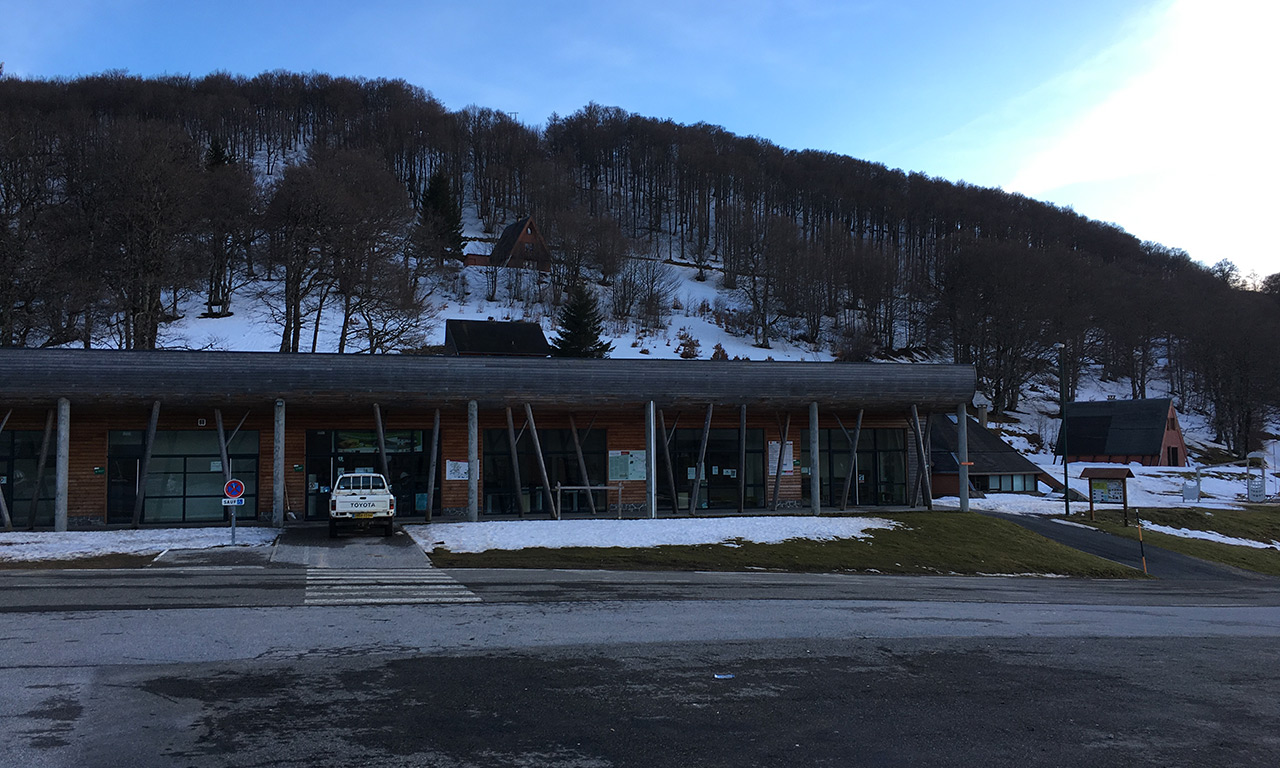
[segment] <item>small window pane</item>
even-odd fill
[[[187,484],[186,493],[190,496],[222,496],[224,492],[225,482],[221,473],[206,473],[196,474],[187,474]]]
[[[149,496],[145,501],[144,519],[148,522],[177,522],[182,520],[183,508],[183,499],[179,497],[175,498],[154,498]]]

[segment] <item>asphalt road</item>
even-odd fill
[[[716,573],[646,573],[432,569],[398,537],[299,542],[301,547],[219,566],[195,554],[173,553],[154,567],[125,571],[0,571],[0,766],[550,766],[576,768],[623,766],[1275,766],[1280,754],[1280,580],[1245,578],[1230,570],[1203,579],[1113,580]]]

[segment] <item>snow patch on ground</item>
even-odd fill
[[[1156,524],[1144,523],[1144,528],[1151,531],[1186,538],[1197,539],[1239,546],[1264,549],[1280,549],[1280,542],[1274,541],[1269,543],[1246,539],[1226,536],[1214,532],[1171,527]]]
[[[405,526],[405,530],[428,552],[441,547],[455,553],[473,553],[491,550],[512,550],[525,548],[606,547],[642,548],[659,546],[734,543],[739,540],[760,543],[776,543],[793,539],[828,540],[869,537],[875,529],[892,529],[900,524],[885,519],[868,518],[744,517],[727,518],[632,520],[493,521]]]
[[[171,549],[205,549],[230,545],[230,532],[228,528],[201,528],[197,529],[165,529],[47,532],[0,532],[0,560],[27,562],[45,560],[63,560],[115,554],[152,555]],[[273,528],[243,527],[236,531],[237,546],[265,546],[273,543],[279,532]]]

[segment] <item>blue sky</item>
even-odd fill
[[[1274,115],[1280,70],[1270,35],[1280,26],[1280,5],[1270,0],[955,0],[630,1],[596,2],[476,0],[464,3],[392,0],[285,2],[114,0],[0,0],[0,57],[8,74],[33,77],[72,76],[122,68],[139,75],[224,71],[252,75],[272,68],[403,79],[430,91],[452,110],[475,104],[516,113],[522,122],[539,125],[552,113],[569,114],[591,101],[650,116],[716,124],[790,148],[828,150],[934,176],[1022,192],[1119,225],[1139,237],[1181,248],[1208,265],[1224,258],[1262,275],[1280,272],[1280,251],[1266,230],[1280,204]]]

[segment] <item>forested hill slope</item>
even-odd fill
[[[1053,343],[1066,343],[1071,386],[1090,360],[1131,381],[1138,397],[1156,364],[1167,365],[1176,396],[1209,412],[1231,448],[1243,451],[1277,402],[1280,274],[1249,288],[1227,263],[1206,269],[1181,251],[1136,239],[1114,226],[1018,195],[933,178],[831,153],[789,150],[705,124],[688,126],[595,105],[535,128],[490,108],[447,109],[424,90],[396,80],[359,80],[274,71],[250,78],[225,75],[144,79],[113,73],[67,81],[0,80],[0,341],[4,345],[83,344],[150,348],[186,293],[199,292],[215,315],[250,284],[281,326],[281,351],[306,350],[309,322],[321,311],[341,314],[341,350],[389,351],[418,343],[424,294],[457,271],[459,210],[473,211],[489,238],[522,215],[534,215],[555,257],[550,279],[515,287],[524,300],[556,304],[569,281],[591,279],[610,315],[648,325],[666,321],[661,263],[673,259],[702,267],[719,282],[734,324],[763,346],[783,336],[831,349],[844,359],[909,348],[975,366],[996,407],[1014,407],[1031,376],[1056,364]]]

